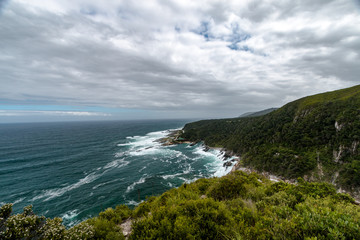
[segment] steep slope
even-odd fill
[[[317,180],[330,182],[340,187],[354,191],[360,187],[360,158],[359,153],[360,131],[360,85],[349,88],[306,97],[287,104],[279,109],[263,116],[257,117],[199,121],[188,124],[184,127],[184,138],[193,141],[204,141],[207,145],[226,148],[242,156],[243,164],[261,171],[266,171],[289,178],[304,177],[310,180]]]

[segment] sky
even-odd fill
[[[236,117],[246,112],[281,106],[298,98],[314,94],[348,87],[360,84],[360,0],[210,0],[206,1],[180,0],[28,0],[0,0],[0,122],[62,121],[83,120],[127,120],[134,119],[215,118]]]

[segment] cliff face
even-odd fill
[[[192,141],[202,141],[211,146],[224,147],[242,156],[243,165],[253,167],[261,171],[266,171],[289,178],[303,177],[309,180],[331,182],[337,186],[348,190],[355,191],[360,188],[360,158],[359,154],[360,132],[360,85],[350,88],[316,95],[303,98],[287,104],[281,108],[266,115],[258,117],[226,119],[201,121],[188,124],[184,127],[183,137]]]

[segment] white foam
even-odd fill
[[[204,151],[204,146],[202,145],[200,146],[199,146],[194,149],[194,153],[198,155],[214,158],[219,158],[218,154],[219,155],[221,154],[220,150],[216,149],[209,149],[208,151]]]
[[[141,168],[138,172],[142,172],[143,170],[147,168],[147,166],[145,166]]]
[[[105,185],[108,183],[104,182],[106,183],[103,183],[96,185],[93,187],[91,188],[93,189],[97,189],[97,188]]]
[[[182,153],[176,150],[171,149],[164,147],[160,146],[158,147],[149,147],[138,149],[134,151],[129,152],[130,155],[135,156],[155,155],[159,155],[167,159],[178,157],[179,157],[183,154]]]
[[[142,202],[144,201],[139,202],[133,201],[135,200],[129,200],[131,201],[127,201],[126,204],[127,205],[133,205],[137,206],[138,205]]]
[[[199,178],[190,179],[187,179],[183,177],[180,177],[178,178],[182,180],[186,183],[190,183],[195,181]]]
[[[170,132],[177,130],[181,129],[170,129],[168,130],[151,132],[147,134],[142,136],[126,137],[130,141],[127,143],[118,144],[118,146],[129,146],[129,150],[126,152],[130,155],[133,156],[156,155],[160,155],[167,159],[177,157],[177,158],[184,154],[182,152],[171,149],[170,148],[174,146],[164,146],[156,140],[166,137]]]
[[[178,176],[180,176],[188,174],[192,171],[192,168],[190,164],[185,163],[183,164],[186,164],[186,168],[181,172],[172,174],[164,175],[161,176],[164,180],[177,178],[182,179],[182,178]]]
[[[117,144],[117,146],[128,146],[132,144],[130,143],[125,143],[121,144]]]
[[[180,176],[184,174],[182,173],[177,173],[175,174],[165,175],[161,176],[163,179],[167,180],[168,179],[172,179],[178,176]]]
[[[101,183],[97,185],[96,185],[91,189],[96,189],[107,184],[108,184],[119,181],[124,180],[124,178],[120,178],[122,179],[115,179],[107,182]]]
[[[205,165],[208,171],[213,171],[213,172],[212,176],[217,177],[221,177],[229,173],[230,173],[231,169],[234,164],[233,162],[231,166],[224,167],[223,164],[226,162],[231,161],[234,157],[229,158],[225,161],[223,161],[224,155],[219,149],[209,149],[208,151],[204,151],[204,145],[202,145],[195,148],[194,151],[195,154],[200,155],[199,157],[203,157],[204,156],[212,159],[212,162],[209,163]]]
[[[146,174],[142,176],[138,181],[133,183],[129,186],[127,188],[126,193],[130,192],[131,191],[136,187],[134,186],[141,184],[145,182],[147,177],[147,174]]]
[[[187,164],[187,168],[183,171],[183,174],[187,174],[191,172],[192,170],[192,168],[190,164]]]
[[[114,157],[116,158],[120,158],[126,155],[126,153],[124,152],[119,152],[115,154]]]
[[[213,173],[213,176],[216,177],[221,177],[226,175],[231,172],[232,167],[233,165],[226,167],[224,167],[222,166],[223,162],[222,162],[218,169]]]
[[[157,131],[155,132],[151,132],[143,136],[139,136],[127,137],[125,138],[131,141],[127,143],[118,144],[118,146],[130,146],[133,150],[134,148],[139,149],[144,148],[152,146],[161,146],[161,144],[155,141],[157,140],[164,137],[168,134],[168,131]]]
[[[76,209],[74,210],[72,210],[67,212],[61,216],[63,219],[70,220],[76,217],[76,215],[77,217],[79,213],[78,211],[80,210]]]
[[[74,226],[76,224],[79,222],[80,222],[80,220],[74,221],[72,220],[75,218],[79,215],[79,210],[77,209],[73,210],[67,212],[60,217],[65,221],[63,222],[71,222],[67,225],[70,227]]]
[[[124,158],[120,159],[117,159],[107,164],[103,167],[103,169],[116,168],[120,168],[129,164],[130,162],[124,160]]]
[[[33,201],[44,198],[46,199],[43,201],[47,201],[57,197],[61,196],[65,193],[71,190],[78,188],[83,185],[86,184],[90,183],[94,181],[99,178],[102,174],[97,174],[94,172],[93,172],[81,179],[77,182],[73,184],[69,185],[65,187],[56,189],[48,190],[43,191],[43,193],[33,198],[32,201]]]
[[[13,202],[13,204],[16,204],[23,201],[25,198],[25,197],[21,198],[20,198]]]
[[[129,136],[125,138],[128,139],[133,139],[141,136]]]

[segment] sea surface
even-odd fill
[[[15,213],[21,212],[23,207],[31,204],[36,214],[48,217],[62,217],[65,225],[69,227],[85,219],[95,216],[101,211],[120,204],[124,204],[134,207],[149,196],[158,195],[185,182],[191,182],[204,177],[222,176],[230,171],[232,167],[224,168],[220,151],[212,149],[206,153],[201,143],[193,146],[182,144],[170,146],[163,146],[155,140],[166,136],[171,129],[180,129],[189,121],[181,120],[166,120],[152,121],[77,122],[8,124],[0,124],[0,205],[7,203],[14,203],[13,209]]]

